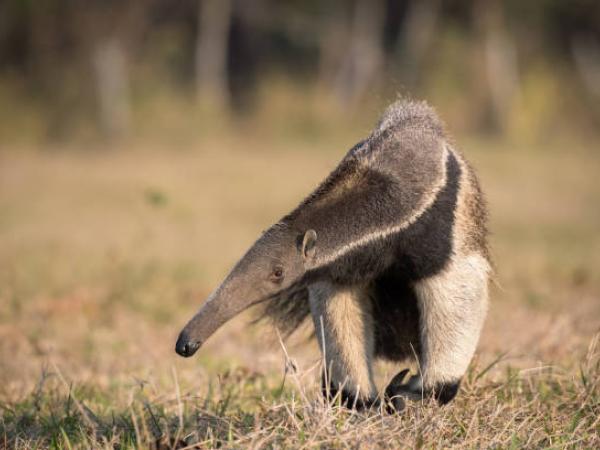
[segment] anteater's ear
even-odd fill
[[[301,252],[305,260],[312,258],[315,254],[316,248],[317,233],[313,229],[309,229],[311,230],[306,231],[302,239]]]

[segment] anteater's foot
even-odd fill
[[[324,379],[322,385],[322,394],[329,404],[335,404],[339,401],[341,405],[349,409],[360,411],[379,408],[380,404],[379,398],[361,396],[343,389],[341,391],[333,385],[331,384],[327,388]]]
[[[405,398],[410,398],[414,396],[413,392],[409,388],[409,384],[403,384],[404,379],[410,370],[406,369],[394,376],[386,388],[384,395],[385,405],[386,411],[390,414],[397,414],[403,411],[405,407]]]
[[[421,400],[429,398],[434,398],[440,405],[444,405],[453,400],[457,393],[460,385],[460,380],[453,382],[445,382],[436,384],[434,388],[424,389],[419,376],[412,376],[407,383],[402,383],[410,370],[406,369],[394,376],[386,388],[384,397],[386,409],[391,414],[401,412],[405,407],[405,399],[414,400]]]

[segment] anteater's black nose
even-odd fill
[[[197,351],[200,346],[200,343],[191,341],[189,337],[184,330],[179,336],[176,345],[175,349],[178,354],[184,357],[189,357],[193,355]]]

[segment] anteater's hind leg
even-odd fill
[[[325,365],[323,376],[323,393],[329,399],[335,398],[338,393],[346,406],[360,409],[375,406],[377,394],[372,375],[372,363],[374,348],[374,336],[370,302],[367,289],[363,287],[340,287],[327,282],[313,284],[309,289],[310,305],[319,344],[323,353]]]
[[[407,384],[402,384],[401,375],[393,380],[386,391],[387,396],[401,395],[416,396],[433,396],[443,405],[454,398],[476,348],[487,308],[489,266],[487,260],[478,254],[472,254],[464,257],[455,256],[441,273],[418,282],[414,286],[420,312],[421,351],[419,356],[420,374],[411,378]]]

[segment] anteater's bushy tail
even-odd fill
[[[415,125],[429,129],[440,135],[444,135],[444,124],[435,111],[427,102],[401,99],[388,106],[375,127],[374,134],[380,133],[392,127],[407,125]]]

